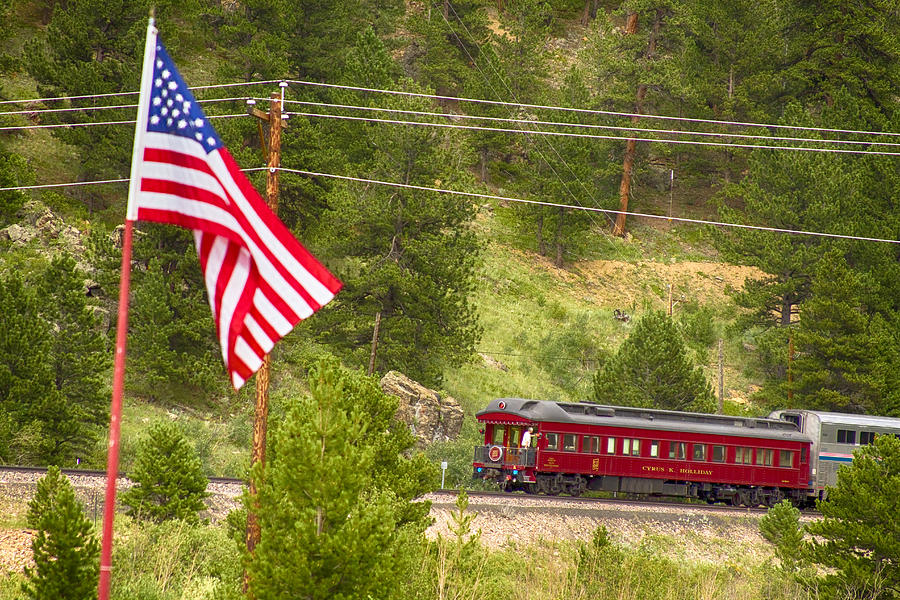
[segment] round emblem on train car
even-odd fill
[[[506,404],[504,401],[500,401],[498,404],[499,409],[503,410],[506,408]]]
[[[497,445],[494,445],[489,448],[488,457],[491,462],[498,462],[502,459],[503,448]]]

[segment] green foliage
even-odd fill
[[[258,512],[261,534],[252,557],[245,558],[253,596],[260,599],[289,597],[301,589],[307,598],[403,598],[401,582],[411,579],[427,519],[428,503],[411,503],[434,479],[434,468],[419,457],[402,456],[414,443],[408,429],[392,419],[397,404],[378,390],[376,381],[341,369],[334,360],[321,361],[309,374],[310,396],[297,400],[274,433],[271,457],[264,471],[257,466],[252,476],[262,481],[256,498],[247,498],[247,508]]]
[[[210,495],[206,491],[208,480],[203,473],[200,460],[194,449],[175,424],[163,422],[152,426],[139,447],[135,463],[128,476],[135,484],[121,495],[121,503],[128,507],[128,512],[139,519],[159,522],[174,519],[195,523],[199,520],[198,513],[206,507],[202,500]]]
[[[787,500],[783,500],[782,502],[772,507],[759,521],[760,532],[765,539],[775,546],[775,553],[780,562],[783,569],[791,574],[800,568],[802,559],[804,530],[799,521],[800,511]]]
[[[894,598],[900,588],[900,526],[895,516],[900,510],[900,440],[890,435],[877,436],[873,444],[860,447],[855,453],[851,464],[840,468],[836,487],[828,489],[828,498],[817,506],[823,517],[809,524],[806,529],[813,537],[811,544],[811,556],[826,572],[820,582],[821,597],[883,599]]]
[[[241,593],[241,565],[238,547],[229,541],[225,528],[219,526],[191,524],[181,520],[166,521],[161,523],[136,522],[126,516],[116,518],[116,542],[113,549],[113,563],[115,567],[112,589],[112,600],[180,600],[189,598],[193,600],[238,600],[244,597]]]
[[[871,277],[850,268],[840,255],[832,252],[826,255],[816,269],[810,300],[805,303],[795,340],[795,348],[798,355],[794,365],[794,393],[800,405],[826,410],[888,415],[900,414],[897,392],[900,360],[900,352],[894,326],[871,308],[873,283]]]
[[[461,489],[455,502],[457,510],[450,513],[449,529],[452,535],[447,538],[439,535],[434,544],[436,554],[438,572],[436,598],[462,598],[484,579],[486,566],[485,554],[480,544],[481,530],[473,531],[472,526],[477,514],[468,511],[468,495]]]
[[[335,187],[321,221],[317,240],[344,284],[342,292],[309,325],[320,340],[353,366],[367,367],[377,314],[381,316],[374,371],[398,370],[427,385],[439,384],[445,367],[459,365],[471,357],[480,332],[470,300],[479,245],[470,226],[475,214],[471,202],[445,194],[349,184]],[[468,176],[462,168],[467,150],[461,135],[424,128],[375,128],[353,123],[344,126],[343,144],[348,157],[373,178],[423,186],[466,187]],[[397,85],[392,79],[393,63],[371,28],[361,35],[350,59],[351,80],[378,87]],[[428,102],[417,98],[394,99],[395,108],[428,110]],[[406,80],[398,85],[410,91],[425,91]],[[370,103],[366,98],[357,97],[354,102]]]
[[[638,321],[630,335],[598,371],[594,380],[596,401],[604,404],[638,406],[675,410],[710,412],[714,407],[714,398],[712,390],[701,369],[689,361],[684,342],[675,324],[663,313],[658,311],[647,314]]]
[[[29,273],[29,283],[16,275],[0,276],[0,412],[6,416],[0,423],[0,460],[19,463],[72,463],[76,457],[84,457],[98,437],[106,416],[108,398],[103,380],[110,359],[104,338],[99,329],[99,320],[87,301],[83,287],[84,275],[69,257],[59,257]]]
[[[34,179],[33,174],[27,165],[24,158],[16,154],[7,152],[0,148],[0,187],[15,187],[32,184]],[[9,191],[0,191],[0,229],[16,221],[15,217],[26,201],[25,192],[14,190]]]
[[[95,597],[99,575],[99,545],[95,537],[92,524],[84,514],[82,504],[76,499],[72,485],[57,467],[51,465],[46,476],[38,481],[34,497],[29,503],[27,519],[28,527],[37,531],[32,542],[34,567],[25,567],[26,582],[22,586],[26,597],[33,600],[87,600]]]

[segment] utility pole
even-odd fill
[[[264,113],[251,105],[250,114],[269,124],[269,137],[267,146],[264,138],[261,134],[262,149],[267,160],[266,199],[269,207],[277,216],[279,188],[280,148],[281,144],[283,91],[287,83],[281,82],[282,92],[271,92],[268,113]],[[254,498],[261,483],[252,473],[255,464],[265,465],[268,408],[268,393],[270,369],[270,355],[264,357],[262,365],[256,374],[255,414],[251,454],[251,475],[249,483],[250,496]],[[260,538],[260,528],[255,507],[248,511],[245,539],[247,550],[252,554]],[[249,575],[245,571],[243,585],[246,593],[249,583]]]

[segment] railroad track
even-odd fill
[[[8,473],[33,474],[38,475],[46,473],[47,467],[20,466],[10,465],[0,465],[0,475]],[[83,469],[68,469],[61,469],[61,473],[69,476],[91,478],[106,479],[107,474],[105,470],[104,471]],[[240,478],[220,477],[208,477],[210,483],[217,483],[238,485],[242,485],[246,482]],[[127,479],[127,474],[124,472],[118,472],[118,478]]]

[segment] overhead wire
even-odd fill
[[[438,193],[447,193],[470,197],[478,197],[495,200],[602,213],[615,215],[622,214],[635,217],[721,227],[728,227],[759,231],[850,240],[900,244],[900,240],[842,234],[753,225],[660,215],[573,205],[472,192],[430,187],[371,179],[280,167],[281,172],[300,174],[308,176],[333,178],[363,183],[375,184]]]
[[[864,140],[845,140],[829,138],[814,138],[779,136],[769,136],[737,133],[645,128],[597,124],[550,121],[471,115],[463,113],[447,113],[378,107],[295,100],[285,100],[285,104],[296,104],[363,111],[382,112],[431,117],[437,117],[455,120],[466,120],[495,121],[521,124],[607,130],[629,132],[639,132],[669,135],[687,135],[705,137],[718,137],[740,139],[758,139],[762,140],[825,143],[856,145],[900,147],[900,142],[876,142]],[[633,139],[630,137],[620,136],[616,139]],[[254,98],[254,100],[266,100],[263,98]]]
[[[623,136],[522,129],[480,127],[482,126],[387,119],[295,111],[286,113],[292,115],[331,119],[340,119],[378,123],[396,124],[455,129],[512,133],[521,133],[538,135],[596,139],[619,140],[625,141],[630,139],[645,142],[752,149],[792,150],[799,151],[864,155],[900,156],[900,151],[859,150],[838,148],[820,148],[801,146],[792,146],[757,144],[747,144],[677,139],[665,139],[632,136]],[[819,140],[809,139],[808,142],[814,143]]]
[[[766,232],[871,242],[900,244],[900,240],[803,230],[762,226],[680,217],[674,217],[629,211],[572,205],[481,193],[423,186],[298,169],[279,167],[278,171],[314,177],[322,177],[362,183],[382,185],[428,192],[453,194],[467,197],[491,199],[495,200],[603,213],[616,215],[623,214],[627,216],[719,227],[726,227]],[[129,178],[83,182],[59,183],[28,186],[18,186],[0,187],[0,192],[15,191],[55,187],[94,185],[129,182]],[[246,172],[266,171],[270,167],[253,167],[240,170]]]
[[[136,109],[138,104],[123,104],[119,105],[52,108],[27,109],[12,111],[0,111],[0,117],[14,115],[32,115],[48,113],[79,112],[88,112],[104,110],[123,109]],[[232,101],[245,101],[246,97],[242,97],[198,99],[196,103],[203,104]]]
[[[0,100],[0,105],[11,104],[31,103],[72,100],[93,99],[139,94],[138,90],[130,91],[80,95],[22,99]],[[235,87],[261,85],[265,84],[278,83],[285,80],[278,79],[272,80],[218,84],[213,84],[201,86],[190,86],[189,90],[200,90]]]
[[[497,96],[501,99],[501,95],[497,93],[495,88],[477,62],[471,55],[456,33],[453,29],[443,11],[439,11],[444,21],[473,63],[482,75],[482,76]],[[572,168],[550,141],[543,138],[539,138],[549,146],[557,157],[566,167],[575,178],[590,198],[592,202],[597,203],[593,195],[584,184]],[[551,163],[544,157],[539,148],[536,148],[539,156],[551,170],[563,186],[567,193],[579,204],[577,197],[569,188],[568,185],[562,178]],[[470,40],[481,51],[483,51],[467,26],[451,3],[445,4],[453,13],[456,19],[464,29]],[[488,62],[499,80],[505,87],[515,101],[518,102],[516,95],[504,78],[491,61]],[[601,227],[600,231],[604,231]],[[606,217],[609,220],[608,214]],[[591,220],[593,223],[593,216]]]
[[[107,126],[110,125],[134,125],[135,119],[129,120],[94,122],[72,123],[42,124],[36,124],[20,126],[0,126],[0,131],[17,131],[35,129],[70,128],[75,127]],[[207,115],[207,119],[223,119],[241,117],[247,116],[244,112],[235,114],[215,115]]]
[[[825,133],[837,133],[900,137],[900,132],[888,132],[868,130],[858,130],[792,125],[747,122],[659,115],[650,113],[633,113],[559,106],[497,101],[491,100],[421,93],[327,83],[287,79],[286,82],[300,85],[388,94],[389,95],[402,95],[450,101],[513,106],[522,108],[541,109],[588,114],[635,118],[654,119],[701,123],[725,126],[732,126],[803,130]]]

